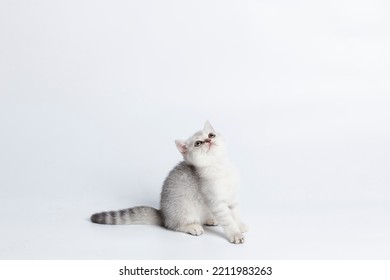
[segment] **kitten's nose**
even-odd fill
[[[210,143],[208,142],[211,142],[211,139],[208,138],[203,141]]]

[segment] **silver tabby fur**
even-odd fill
[[[239,218],[237,193],[239,184],[239,180],[237,172],[227,155],[225,142],[220,134],[218,134],[207,120],[203,129],[186,140],[175,140],[176,145],[184,160],[177,165],[168,175],[164,182],[161,194],[160,210],[146,206],[140,206],[122,210],[98,213],[91,216],[91,222],[105,224],[150,224],[161,225],[171,230],[184,232],[193,235],[200,235],[204,232],[203,225],[212,226],[221,225],[229,241],[236,244],[244,243],[244,232],[248,230],[245,225]]]

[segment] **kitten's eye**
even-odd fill
[[[198,140],[199,141],[195,141],[194,145],[195,147],[199,147],[203,142]]]
[[[209,133],[208,136],[210,138],[214,138],[216,135],[213,133]]]

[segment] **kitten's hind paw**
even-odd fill
[[[229,237],[229,241],[232,243],[236,244],[240,244],[244,243],[244,235],[240,233],[236,233],[238,234],[235,234]]]
[[[189,234],[196,236],[198,236],[204,233],[204,230],[202,226],[198,224],[189,224],[184,227],[183,231]]]

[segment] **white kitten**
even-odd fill
[[[247,229],[239,218],[237,193],[239,182],[238,175],[235,168],[228,158],[225,143],[221,135],[214,130],[208,120],[204,126],[203,130],[196,133],[186,141],[176,140],[176,145],[184,160],[175,167],[168,175],[164,182],[161,194],[160,210],[150,207],[142,206],[116,211],[103,212],[92,215],[91,219],[93,223],[108,224],[158,224],[172,230],[185,232],[194,235],[199,235],[204,232],[203,225],[215,225],[220,224],[224,230],[230,242],[238,244],[244,242],[243,234]]]

